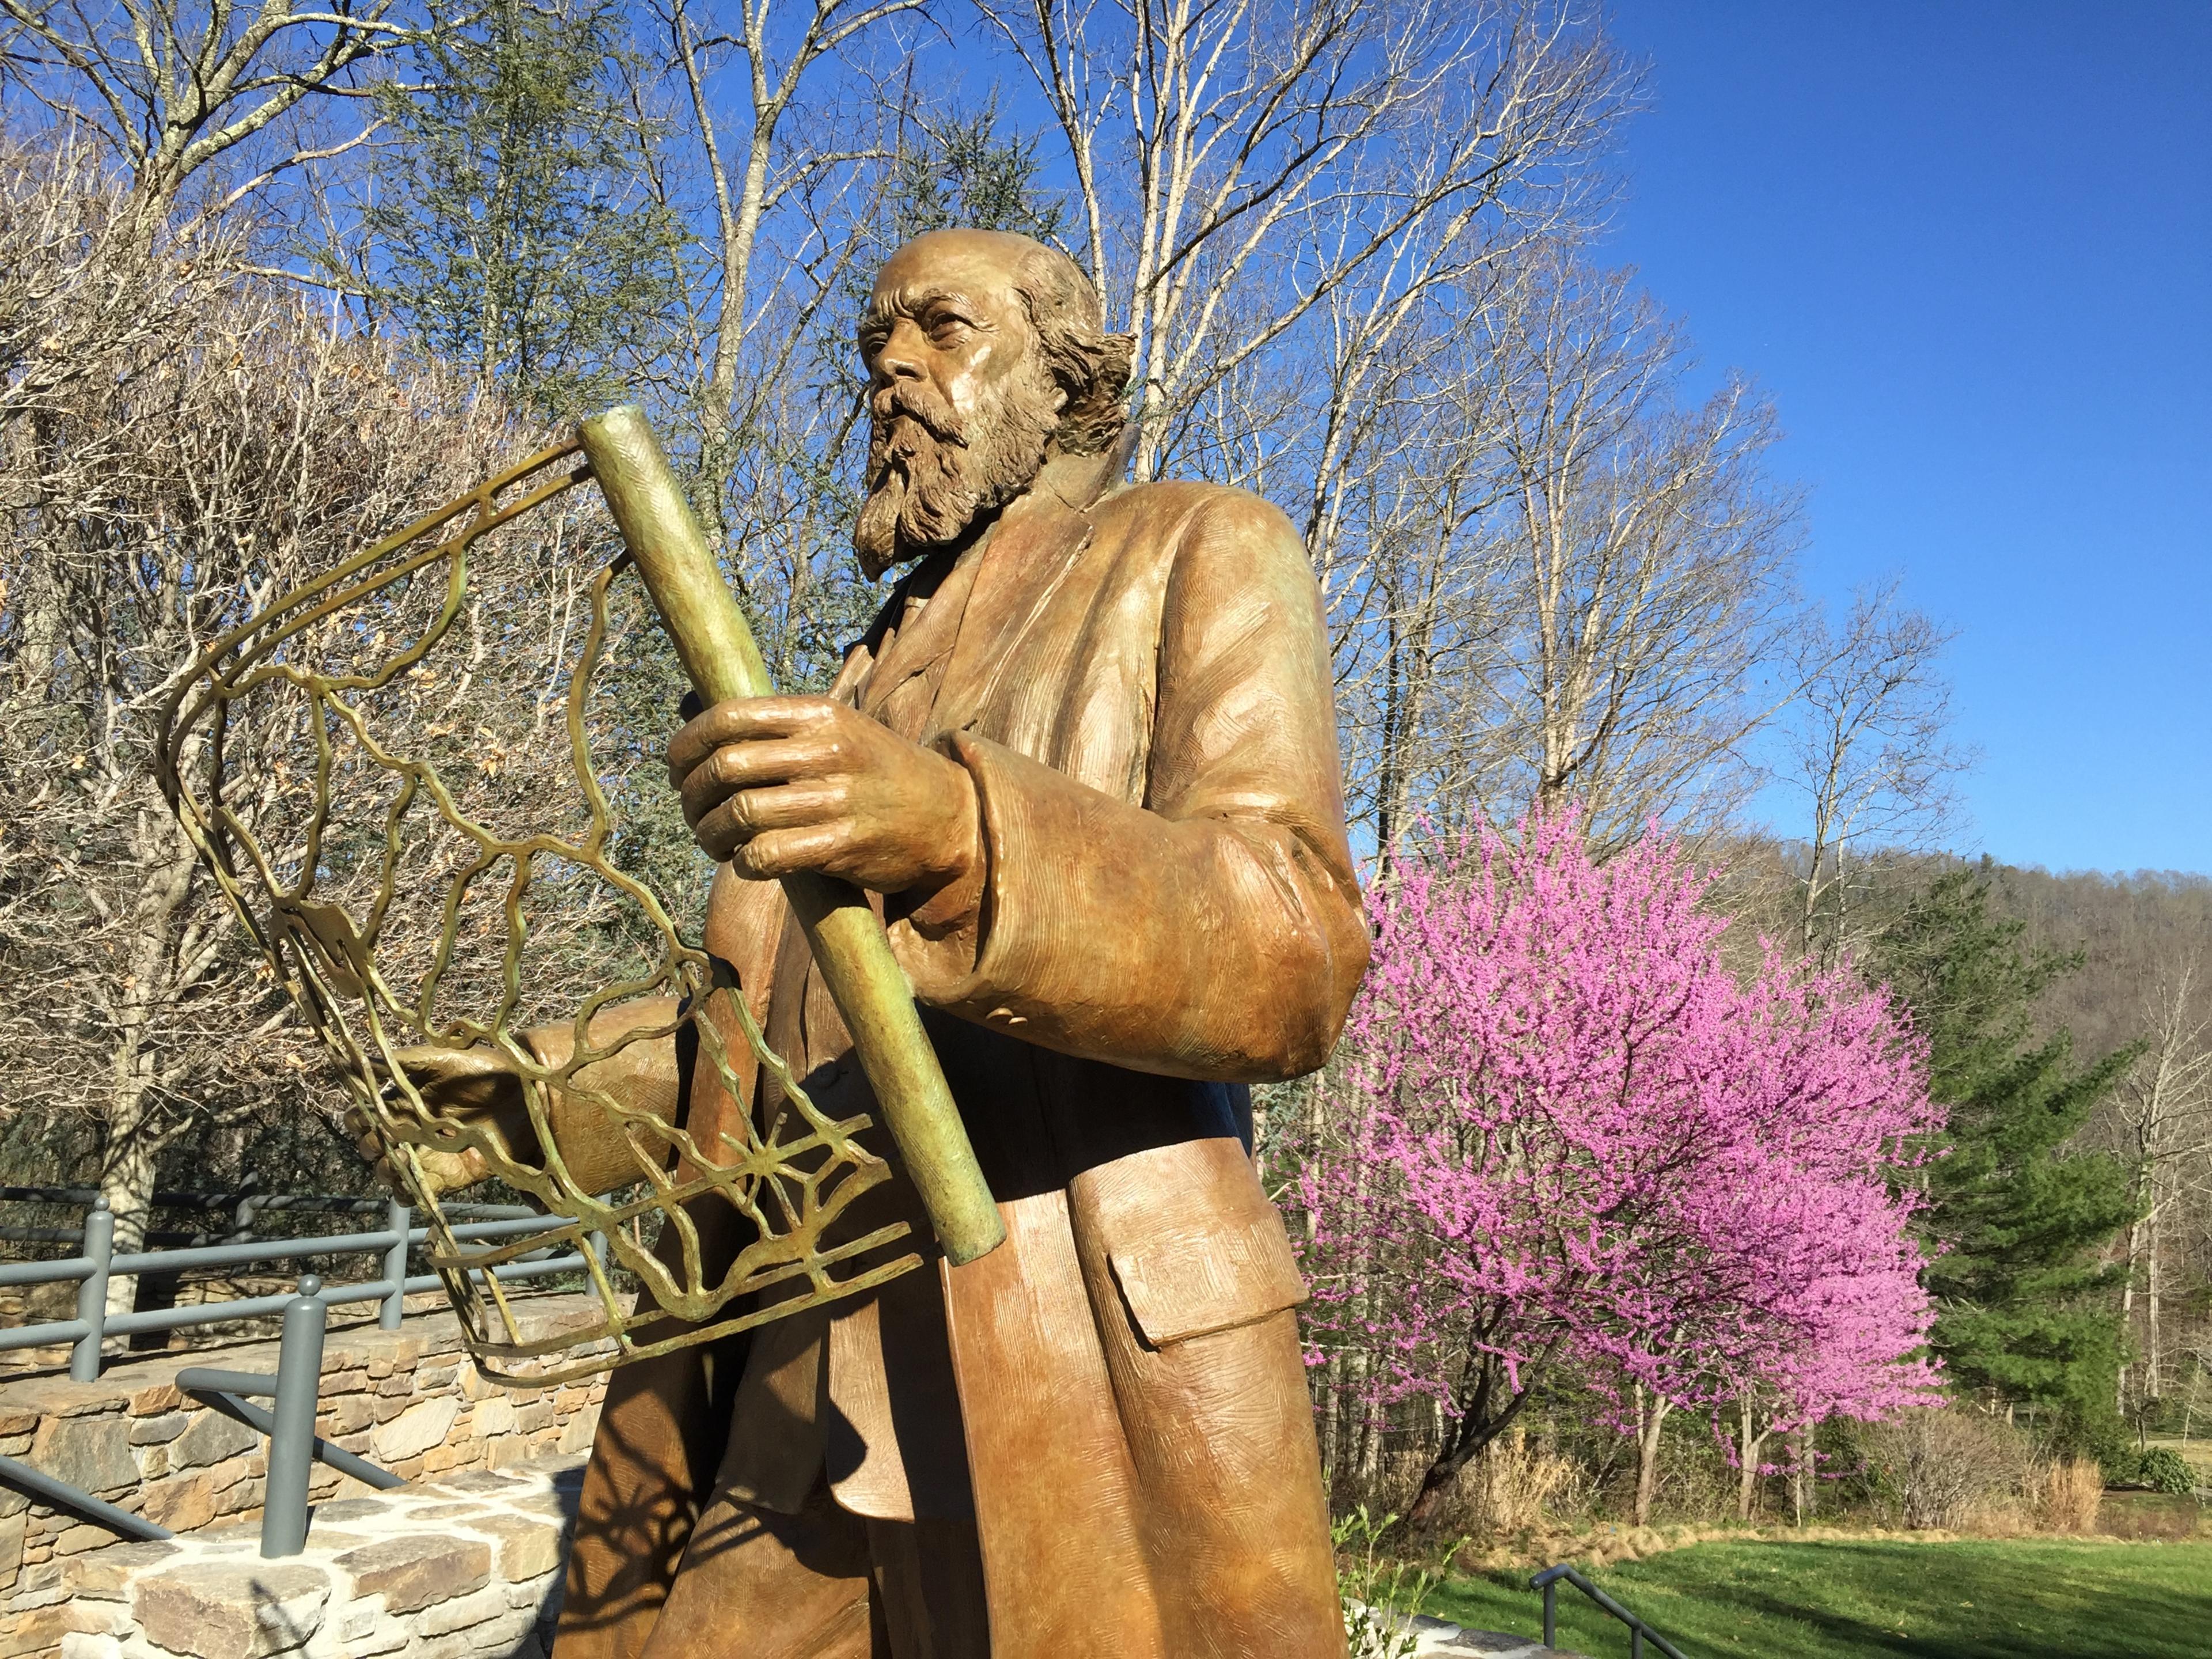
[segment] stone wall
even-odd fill
[[[115,1359],[100,1382],[81,1384],[55,1376],[0,1382],[0,1452],[183,1534],[228,1522],[258,1526],[265,1469],[265,1441],[257,1433],[179,1392],[174,1376],[189,1364],[273,1374],[277,1345],[264,1342]],[[410,1315],[399,1331],[384,1332],[372,1323],[332,1328],[326,1340],[317,1433],[409,1480],[509,1467],[536,1458],[585,1452],[596,1425],[605,1378],[549,1390],[519,1393],[484,1382],[465,1355],[453,1315]],[[114,1534],[37,1507],[11,1491],[0,1490],[0,1633],[13,1613],[43,1598],[61,1581],[57,1564],[88,1552],[112,1553]],[[529,1337],[549,1336],[587,1322],[598,1304],[586,1297],[550,1295],[515,1299]],[[371,1489],[317,1463],[310,1498],[319,1504],[362,1496]],[[53,1650],[0,1635],[0,1659]]]
[[[216,1528],[169,1542],[119,1545],[59,1559],[35,1574],[42,1583],[18,1611],[5,1652],[86,1659],[544,1659],[560,1598],[561,1570],[583,1461],[574,1455],[495,1471],[483,1468],[386,1492],[318,1504],[303,1553],[276,1562],[258,1559],[257,1530],[240,1524]]]

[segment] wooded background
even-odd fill
[[[2212,1407],[2212,1073],[2203,877],[2058,875],[1960,860],[1942,625],[1893,582],[1826,608],[1796,586],[1802,503],[1771,461],[1779,417],[1753,380],[1698,364],[1686,325],[1607,257],[1604,232],[1641,76],[1578,6],[1328,0],[493,1],[483,6],[0,0],[0,1176],[100,1185],[131,1249],[156,1184],[360,1188],[367,1175],[329,1126],[330,1085],[194,862],[149,775],[153,713],[205,642],[270,596],[534,447],[574,413],[635,397],[667,436],[781,684],[822,686],[876,602],[848,550],[865,423],[851,325],[875,264],[912,234],[951,223],[1018,230],[1068,248],[1137,343],[1135,477],[1200,477],[1266,495],[1301,529],[1327,601],[1355,844],[1377,872],[1470,830],[1570,811],[1596,861],[1659,835],[1713,870],[1731,958],[1747,975],[1765,937],[1810,966],[1887,986],[1923,1038],[1948,1127],[1919,1213],[1940,1354],[1962,1403],[2107,1455]],[[604,529],[582,514],[530,528],[499,566],[514,675],[471,683],[469,718],[514,738],[503,799],[550,812],[556,780],[524,763],[543,716],[528,665],[556,672]],[[1333,1354],[1316,1373],[1334,1471],[1345,1492],[1398,1502],[1442,1442],[1442,1419],[1358,1404]],[[696,910],[705,876],[641,738],[612,763],[630,809],[628,865]],[[1584,1376],[1556,1376],[1526,1419],[1594,1504],[1620,1492],[1622,1437],[1595,1426]],[[1286,1193],[1316,1133],[1312,1082],[1263,1100],[1263,1151]],[[624,943],[590,915],[568,918],[563,984],[589,985]],[[635,730],[677,678],[642,632],[632,646]],[[1664,1505],[1728,1473],[1693,1430]],[[425,742],[461,704],[422,698]]]

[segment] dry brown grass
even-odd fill
[[[1494,1443],[1462,1474],[1459,1495],[1465,1520],[1456,1528],[1480,1537],[1518,1536],[1545,1528],[1562,1511],[1580,1508],[1584,1478],[1577,1463],[1530,1443],[1524,1431],[1517,1430]]]
[[[2103,1480],[2100,1468],[2094,1460],[2072,1458],[2040,1463],[2029,1472],[2027,1487],[2037,1527],[2042,1531],[2061,1534],[2081,1534],[2094,1531],[2103,1494]]]
[[[1454,1558],[1453,1565],[1462,1571],[1528,1570],[1565,1560],[1590,1570],[1651,1558],[1702,1544],[1759,1542],[1791,1543],[1842,1542],[1942,1545],[2001,1537],[2023,1539],[2041,1535],[2024,1523],[2024,1517],[2005,1522],[2013,1529],[1995,1534],[1977,1529],[1900,1528],[1879,1525],[1814,1525],[1801,1528],[1788,1525],[1690,1524],[1636,1528],[1625,1525],[1528,1535],[1512,1543],[1462,1548]],[[2086,1544],[2121,1547],[2142,1538],[2187,1536],[2172,1531],[2145,1532],[2084,1535]]]

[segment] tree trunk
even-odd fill
[[[118,998],[100,1187],[114,1217],[114,1249],[118,1255],[141,1249],[150,1218],[157,1156],[162,1139],[152,1120],[160,1054],[151,1042],[156,1015],[173,992],[169,961],[174,922],[190,890],[197,855],[182,830],[157,801],[139,814],[138,856],[144,876],[132,913],[132,932],[125,953],[126,971]],[[132,1276],[110,1278],[106,1304],[109,1314],[130,1311],[135,1304],[137,1281]]]
[[[1439,1518],[1445,1502],[1465,1467],[1488,1443],[1486,1436],[1481,1441],[1462,1444],[1470,1437],[1462,1434],[1453,1436],[1424,1473],[1421,1484],[1407,1512],[1407,1524],[1416,1528],[1430,1527]]]
[[[128,1101],[114,1098],[107,1115],[106,1134],[98,1185],[114,1218],[113,1249],[118,1255],[143,1249],[151,1210],[158,1144],[147,1122],[146,1091],[140,1086]],[[131,1311],[136,1305],[136,1277],[118,1275],[108,1279],[105,1306],[109,1316]]]
[[[2140,1218],[2129,1230],[2125,1255],[2121,1310],[2121,1322],[2124,1355],[2127,1339],[2132,1335],[2132,1327],[2136,1263],[2141,1259],[2145,1221]],[[2117,1372],[2115,1408],[2124,1416],[2127,1407],[2129,1366],[2124,1358]]]
[[[2162,1396],[2160,1246],[2158,1208],[2154,1206],[2148,1219],[2148,1230],[2144,1261],[2146,1334],[2143,1392],[2148,1399],[2157,1400]]]
[[[1673,1403],[1638,1386],[1635,1391],[1638,1452],[1638,1471],[1633,1515],[1634,1525],[1648,1526],[1656,1495],[1658,1459],[1664,1422],[1673,1409]]]
[[[1770,1431],[1753,1434],[1754,1408],[1748,1400],[1741,1403],[1740,1425],[1738,1439],[1739,1475],[1736,1510],[1739,1521],[1749,1522],[1756,1499],[1759,1462]]]
[[[1462,1469],[1515,1421],[1530,1395],[1536,1367],[1531,1366],[1522,1370],[1522,1388],[1503,1411],[1492,1415],[1490,1410],[1495,1372],[1486,1372],[1471,1393],[1472,1402],[1455,1421],[1447,1419],[1448,1430],[1422,1479],[1421,1485],[1407,1512],[1408,1523],[1419,1527],[1430,1525],[1437,1519],[1448,1496]]]

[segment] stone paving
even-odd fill
[[[99,1381],[77,1384],[64,1376],[15,1376],[0,1382],[0,1452],[181,1534],[258,1518],[265,1474],[265,1443],[258,1432],[179,1392],[174,1376],[186,1364],[273,1373],[276,1343],[251,1342],[116,1358]],[[520,1393],[484,1382],[463,1351],[458,1322],[449,1311],[413,1316],[396,1332],[361,1322],[332,1329],[326,1341],[317,1433],[406,1479],[441,1479],[468,1467],[500,1468],[537,1457],[588,1449],[605,1380]],[[114,1535],[0,1489],[0,1657],[51,1650],[9,1644],[5,1627],[30,1573],[62,1558],[111,1547]],[[597,1309],[588,1297],[553,1295],[516,1299],[526,1334],[541,1337],[582,1324]],[[358,1495],[370,1489],[319,1463],[311,1474],[310,1497],[317,1501]]]
[[[1411,1620],[1416,1638],[1415,1655],[1419,1659],[1433,1655],[1446,1659],[1452,1656],[1483,1656],[1485,1659],[1580,1659],[1580,1656],[1546,1646],[1528,1637],[1464,1628],[1439,1619],[1424,1616]]]
[[[15,1629],[0,1640],[0,1654],[101,1659],[544,1659],[559,1602],[561,1566],[581,1482],[582,1456],[571,1455],[500,1470],[469,1470],[437,1481],[316,1505],[305,1552],[278,1562],[259,1559],[258,1528],[239,1525],[211,1528],[169,1541],[112,1546],[25,1570]]]
[[[66,1556],[23,1571],[12,1628],[0,1619],[0,1654],[79,1659],[547,1659],[560,1599],[561,1569],[574,1518],[584,1457],[568,1455],[501,1470],[471,1469],[398,1490],[317,1504],[303,1553],[278,1562],[259,1559],[258,1528],[231,1524],[156,1544],[118,1544]],[[1479,1632],[1425,1616],[1411,1621],[1420,1659],[1578,1659],[1523,1637]]]

